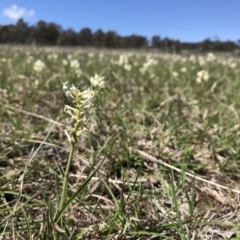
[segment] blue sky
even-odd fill
[[[0,1],[0,24],[15,23],[19,16],[24,18],[31,25],[35,23],[39,20],[52,21],[61,25],[64,29],[71,28],[78,31],[84,27],[89,27],[94,31],[100,28],[104,31],[110,30],[114,30],[121,35],[139,34],[150,38],[154,35],[159,35],[162,37],[168,37],[185,41],[201,41],[208,37],[211,39],[230,40],[234,41],[240,39],[240,0],[67,0],[12,0]]]

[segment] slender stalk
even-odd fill
[[[63,187],[61,197],[59,208],[59,212],[60,211],[63,209],[65,201],[66,201],[68,186],[68,179],[70,167],[72,162],[73,156],[75,145],[75,143],[71,143],[69,156],[68,158],[67,165],[64,175],[63,183]]]
[[[73,129],[72,130],[70,142],[70,151],[67,163],[66,169],[64,174],[63,185],[62,193],[60,202],[59,207],[59,211],[61,211],[63,209],[65,201],[66,201],[68,188],[68,180],[70,168],[72,163],[75,146],[75,145],[77,141],[77,132],[80,127],[81,129],[81,124],[84,124],[83,120],[82,122],[81,119],[82,115],[80,111],[76,109],[75,114],[76,112],[76,117]]]

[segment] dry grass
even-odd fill
[[[240,110],[239,98],[240,78],[240,64],[235,60],[229,60],[219,57],[215,60],[203,63],[198,59],[167,55],[127,53],[122,65],[116,64],[119,60],[119,52],[109,51],[87,53],[79,50],[39,49],[4,48],[0,53],[0,130],[0,173],[1,196],[0,205],[0,239],[54,239],[54,232],[59,232],[62,239],[210,239],[240,239],[239,192],[240,122],[239,118]],[[70,120],[63,111],[64,105],[69,103],[62,90],[62,83],[68,81],[83,89],[89,87],[89,78],[96,73],[105,76],[106,87],[95,100],[96,112],[91,116],[88,135],[80,137],[76,146],[69,179],[70,184],[68,194],[70,201],[63,220],[64,230],[54,221],[61,192],[64,170],[69,152],[69,144],[64,130],[70,127]],[[80,63],[81,77],[77,68],[62,65],[62,60],[67,58],[70,53],[72,59],[78,59]],[[196,82],[196,75],[199,70],[209,71],[209,80],[200,84]],[[33,63],[40,58],[45,64],[45,69],[38,73],[33,71]],[[151,57],[155,61],[147,60],[146,56]],[[126,65],[132,65],[129,72]],[[145,65],[145,71],[140,70]]]

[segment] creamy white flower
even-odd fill
[[[127,71],[131,71],[132,66],[129,64],[125,64],[124,67],[125,70]]]
[[[234,60],[233,58],[229,58],[228,60],[227,58],[226,65],[227,65],[231,68],[236,68],[237,64]]]
[[[202,70],[198,72],[197,75],[196,81],[199,83],[201,83],[203,81],[208,81],[209,77],[209,73],[207,71],[203,70]]]
[[[78,60],[79,59],[75,59],[70,61],[70,65],[71,67],[76,69],[80,68],[80,64]]]
[[[146,72],[153,66],[157,65],[158,61],[157,60],[152,58],[149,56],[146,57],[146,62],[144,62],[143,66],[139,69],[142,74],[146,74],[144,73]]]
[[[175,71],[172,72],[173,77],[177,77],[176,78],[180,75]]]
[[[39,83],[39,80],[37,78],[34,82],[34,87],[38,87]]]
[[[236,62],[231,62],[230,64],[229,62],[229,67],[232,68],[236,68],[237,64]]]
[[[66,59],[62,59],[62,63],[64,66],[68,65],[68,60]]]
[[[87,90],[81,92],[78,88],[73,85],[68,90],[67,82],[63,83],[63,89],[67,97],[68,96],[69,96],[79,103],[81,103],[81,106],[84,108],[89,108],[93,106],[93,105],[92,101],[95,95],[95,93],[92,89],[88,88]],[[69,107],[71,106],[66,106],[65,111],[73,111],[76,109]],[[80,99],[79,97],[80,95]]]
[[[72,92],[75,92],[77,89],[73,84],[70,88],[71,93]]]
[[[216,56],[212,53],[211,52],[207,54],[207,60],[206,58],[207,62],[212,62],[216,60]]]
[[[101,53],[99,55],[99,60],[100,60],[104,59],[104,55],[105,54]]]
[[[187,72],[187,71],[186,67],[183,67],[179,70],[183,73]]]
[[[128,61],[128,56],[125,54],[121,54],[123,55],[120,55],[118,63],[119,65],[124,66],[126,64],[128,64],[129,60]]]
[[[95,56],[93,52],[89,52],[88,55],[89,58],[94,58],[94,56]]]
[[[182,57],[180,58],[181,62],[185,63],[186,61],[187,63],[187,58],[186,57]]]
[[[95,87],[104,88],[105,84],[105,82],[103,81],[105,77],[102,77],[97,74],[95,74],[94,77],[90,77],[90,81],[92,86]]]
[[[85,108],[89,108],[93,106],[93,103],[92,102],[95,95],[95,92],[89,88],[88,89],[82,92],[81,91],[81,95],[83,99],[83,100],[80,101],[84,107]]]
[[[148,68],[151,66],[153,66],[157,65],[158,61],[157,60],[150,57],[147,57],[146,61],[144,65]]]
[[[63,90],[64,92],[69,88],[67,87],[68,81],[64,83],[63,84]]]
[[[144,66],[139,69],[139,70],[141,74],[145,74],[146,70],[147,72],[147,67],[146,69]]]
[[[35,70],[33,71],[40,72],[45,68],[45,66],[44,62],[40,61],[42,60],[37,60],[34,64],[33,69]]]
[[[189,61],[195,63],[196,63],[196,56],[195,55],[192,55],[189,57]]]
[[[46,57],[50,60],[56,60],[58,57],[59,56],[55,53],[51,53],[53,54],[50,54]]]
[[[200,56],[199,55],[198,60],[199,64],[202,66],[206,64],[206,61],[204,57]]]
[[[82,70],[80,68],[76,68],[78,69],[75,69],[75,73],[78,78],[82,75]]]

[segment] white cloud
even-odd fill
[[[31,9],[32,10],[26,10],[28,9],[18,7],[18,6],[14,4],[9,7],[10,8],[5,8],[3,11],[3,15],[13,20],[17,20],[21,18],[25,18],[32,17],[35,15],[35,11]]]

